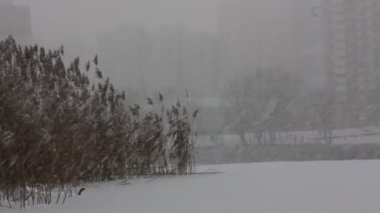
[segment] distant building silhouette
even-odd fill
[[[133,87],[144,93],[164,88],[180,91],[183,93],[184,89],[188,89],[194,93],[206,94],[217,87],[218,55],[216,38],[215,36],[202,33],[192,33],[187,31],[185,27],[177,26],[170,26],[162,27],[158,30],[150,31],[141,26],[121,26],[116,30],[98,35],[98,44],[102,60],[102,64],[106,70],[111,70],[110,76],[118,76],[115,81],[128,86]]]
[[[30,43],[32,39],[31,20],[30,8],[27,6],[17,6],[13,4],[12,0],[0,0],[0,39],[3,39],[11,35],[18,41],[22,43]]]
[[[337,109],[336,121],[343,127],[358,124],[362,112],[368,105],[367,95],[379,84],[380,74],[380,1],[376,0],[307,0],[293,0],[294,20],[293,22],[299,60],[298,63],[302,69],[307,70],[312,76],[311,72],[319,72],[324,75],[324,88],[328,88],[334,96],[335,105]]]
[[[324,45],[325,40],[324,35],[325,28],[323,24],[324,22],[324,18],[321,3],[322,0],[292,0],[292,8],[291,6],[292,14],[292,36],[295,42],[296,58],[296,69],[304,74],[307,85],[318,88],[323,86],[326,81],[327,60],[326,53],[326,45]]]
[[[252,72],[264,69],[271,69],[294,70],[295,61],[294,46],[294,42],[291,31],[290,25],[292,20],[289,5],[290,0],[267,0],[263,1],[245,0],[220,0],[218,6],[218,26],[224,64],[222,66],[227,74],[235,75],[240,72]]]
[[[338,119],[341,123],[354,124],[359,122],[361,109],[365,108],[367,101],[364,95],[374,88],[378,83],[379,61],[378,63],[379,55],[379,3],[375,0],[362,0],[358,1],[348,0],[322,0],[322,11],[324,19],[325,44],[327,52],[329,79],[335,90],[337,104],[341,110],[338,114]]]

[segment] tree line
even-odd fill
[[[228,102],[228,106],[224,107],[225,121],[225,130],[238,134],[243,145],[247,144],[246,133],[253,133],[255,136],[255,141],[260,144],[276,143],[276,132],[286,132],[308,130],[315,130],[319,132],[324,143],[331,144],[333,139],[332,131],[335,129],[356,128],[374,125],[378,125],[380,120],[380,100],[378,95],[380,84],[370,85],[365,83],[359,84],[360,82],[358,75],[346,75],[347,84],[344,91],[340,91],[335,81],[338,80],[333,76],[328,76],[328,79],[318,87],[312,87],[308,86],[301,76],[291,72],[281,72],[281,70],[267,70],[252,72],[246,72],[228,81],[227,87],[224,92],[224,97]]]

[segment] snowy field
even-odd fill
[[[380,213],[380,161],[343,161],[342,162],[268,163],[224,165],[198,167],[198,172],[211,171],[218,171],[222,173],[174,177],[167,177],[145,180],[135,180],[127,185],[121,185],[116,182],[101,184],[89,187],[82,196],[71,198],[63,205],[30,207],[25,210],[0,208],[0,213],[142,213],[252,213]]]

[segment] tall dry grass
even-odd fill
[[[139,105],[125,106],[125,93],[117,91],[108,79],[103,79],[103,75],[98,66],[98,57],[84,65],[85,72],[81,71],[80,59],[77,58],[66,68],[63,62],[64,49],[54,50],[46,50],[42,47],[34,46],[20,47],[12,37],[0,42],[0,205],[24,207],[28,205],[64,202],[68,196],[77,192],[77,187],[90,182],[127,178],[137,176],[172,174],[172,175],[190,173],[194,168],[192,141],[191,120],[196,117],[196,113],[189,113],[187,107],[178,103],[168,108],[164,104],[164,97],[160,94],[157,100],[148,99],[148,104],[157,107],[159,111],[143,112]],[[90,76],[95,76],[90,82]]]

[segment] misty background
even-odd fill
[[[49,48],[65,47],[64,60],[67,64],[80,55],[82,64],[99,54],[99,68],[119,90],[127,91],[127,104],[146,102],[146,97],[156,97],[160,91],[169,103],[175,103],[177,99],[185,99],[185,90],[190,91],[190,97],[187,101],[191,108],[200,108],[201,115],[195,123],[195,129],[199,134],[198,140],[202,145],[215,142],[247,145],[248,144],[327,143],[348,143],[348,138],[357,134],[346,136],[346,129],[366,129],[362,135],[377,135],[380,118],[380,101],[377,95],[380,91],[379,79],[380,61],[380,4],[375,0],[352,1],[346,0],[136,0],[114,0],[110,1],[94,0],[63,1],[53,0],[0,0],[0,38],[12,34],[22,43],[37,43]],[[364,143],[372,143],[375,138],[367,138]]]
[[[191,212],[199,206],[205,211],[236,209],[273,209],[285,208],[320,211],[321,197],[326,204],[324,208],[352,212],[359,208],[376,209],[376,189],[371,188],[378,173],[378,161],[353,161],[355,160],[380,160],[380,0],[15,0],[0,0],[0,211],[15,212],[28,206],[38,205],[37,209],[54,210],[44,205],[64,203],[68,197],[84,196],[65,206],[57,205],[57,209],[88,209],[81,212],[149,208],[150,202],[161,207],[154,212],[170,212],[178,208]],[[218,194],[239,194],[233,200]],[[252,164],[238,164],[245,162],[274,162],[280,163]],[[239,180],[232,188],[219,189],[220,185],[230,185]],[[292,161],[319,161],[311,163],[289,163]],[[173,196],[170,202],[164,194]],[[175,178],[176,174],[187,178]],[[189,197],[176,196],[182,193]],[[233,164],[216,166],[211,164]],[[338,163],[330,161],[351,161]]]
[[[158,1],[150,0],[114,0],[105,2],[100,0],[59,1],[37,0],[15,0],[14,5],[25,5],[30,7],[32,34],[33,42],[37,42],[50,47],[56,47],[63,44],[67,49],[66,57],[68,61],[77,56],[88,57],[98,53],[102,62],[103,71],[121,88],[133,87],[139,90],[143,87],[143,91],[153,91],[179,85],[197,93],[203,93],[206,89],[212,95],[222,87],[226,79],[239,70],[255,70],[266,67],[273,69],[281,67],[287,70],[293,70],[300,69],[303,60],[298,58],[300,50],[296,50],[298,33],[310,33],[302,36],[317,44],[319,38],[316,32],[306,30],[305,27],[315,28],[318,20],[314,7],[318,6],[318,1],[307,1],[307,3],[300,3],[295,0],[277,1],[237,1],[197,0],[191,1],[179,0],[162,0]],[[315,67],[315,56],[310,56],[308,64],[308,77],[314,82],[319,81],[322,72]],[[167,57],[157,58],[157,54],[162,56],[171,49],[179,47],[184,55],[185,59],[199,57],[198,61],[191,61],[183,62],[178,59],[173,59],[168,52]],[[180,82],[179,72],[186,73],[197,81],[202,81],[204,76],[216,78],[213,82],[208,81],[195,86],[194,82],[186,84]],[[137,70],[142,68],[128,69],[123,67],[125,62],[132,67],[144,66],[145,75]],[[307,20],[307,24],[296,30],[296,19]],[[145,38],[145,47],[136,46],[137,38]],[[142,48],[147,55],[141,57],[137,56],[138,48]],[[177,43],[169,41],[162,43],[166,39],[174,40],[170,36],[178,39]],[[309,52],[320,51],[311,45]],[[137,58],[145,57],[144,61],[137,63]],[[112,46],[118,46],[118,49],[108,50]],[[176,76],[177,85],[171,80]],[[159,73],[160,78],[150,73]],[[249,63],[241,60],[252,60]],[[241,56],[236,54],[245,54]]]

